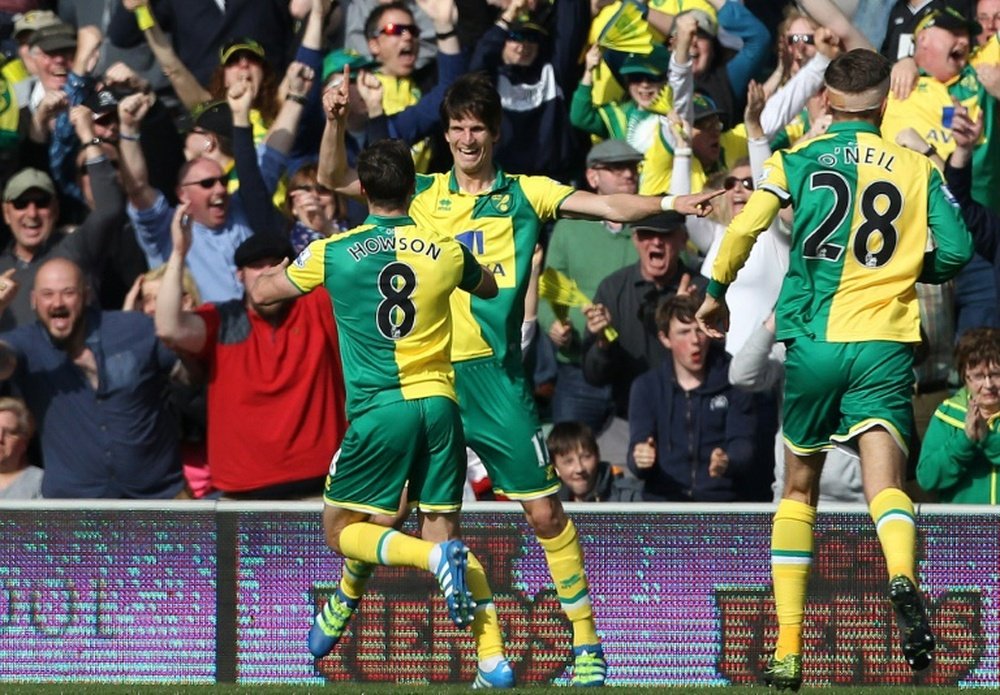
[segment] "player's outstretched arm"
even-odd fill
[[[928,226],[935,242],[935,249],[924,254],[924,263],[918,281],[927,283],[940,284],[954,277],[971,259],[974,253],[973,241],[957,203],[946,194],[942,177],[936,169],[931,168],[928,190]]]
[[[565,215],[621,222],[637,221],[666,210],[675,210],[682,214],[703,217],[709,214],[712,209],[711,200],[725,192],[719,191],[704,191],[696,194],[673,196],[650,196],[630,194],[618,194],[602,195],[585,191],[577,191],[567,197],[560,206],[559,212]]]
[[[286,258],[280,265],[270,269],[258,277],[249,291],[251,300],[255,304],[266,306],[302,296],[303,292],[287,277],[285,270],[290,263]]]
[[[348,164],[345,140],[346,130],[346,117],[349,105],[349,67],[345,66],[342,75],[342,80],[338,86],[327,89],[323,96],[323,106],[327,119],[320,145],[319,158],[317,170],[317,179],[320,184],[336,192],[362,199],[362,194],[356,171],[350,168]]]

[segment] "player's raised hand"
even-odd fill
[[[681,214],[703,217],[707,216],[713,208],[710,201],[726,192],[720,188],[719,190],[708,190],[695,194],[677,196],[674,201],[674,209]]]
[[[707,294],[696,314],[696,320],[703,331],[709,336],[713,338],[721,339],[729,329],[729,309],[724,300],[718,300]]]
[[[179,253],[181,257],[185,257],[190,249],[192,242],[192,221],[188,211],[190,207],[190,203],[182,203],[177,206],[171,224],[171,238],[174,252]]]
[[[633,449],[633,458],[638,468],[643,469],[648,469],[653,467],[656,462],[656,442],[654,438],[650,436],[645,442],[640,442],[635,445]]]
[[[711,452],[709,466],[709,476],[712,478],[720,478],[724,476],[729,464],[729,458],[724,449],[717,447]]]
[[[339,83],[328,88],[324,91],[322,100],[325,114],[328,120],[335,120],[343,122],[346,117],[350,100],[349,93],[350,69],[346,64],[343,69],[342,78]]]

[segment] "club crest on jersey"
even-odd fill
[[[299,268],[304,268],[308,260],[311,256],[311,252],[307,246],[306,248],[301,251],[294,261],[294,265]]]
[[[510,211],[512,203],[510,194],[504,193],[502,194],[493,194],[490,198],[491,205],[498,213],[505,214]]]

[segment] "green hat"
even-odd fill
[[[626,58],[620,71],[622,75],[637,74],[651,75],[658,79],[665,80],[669,69],[670,55],[669,51],[663,44],[656,44],[648,55],[636,53],[630,53]]]
[[[322,82],[325,83],[333,74],[342,72],[344,67],[348,66],[352,75],[358,71],[364,69],[369,69],[374,67],[378,64],[374,59],[363,55],[352,49],[334,50],[327,54],[323,61]]]
[[[220,51],[220,64],[225,65],[236,54],[243,51],[251,53],[261,60],[265,59],[265,52],[263,46],[255,40],[247,38],[238,38],[230,41],[223,45]]]

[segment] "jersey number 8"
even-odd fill
[[[379,304],[376,311],[376,320],[379,333],[391,340],[398,340],[405,337],[413,330],[416,308],[411,298],[417,283],[415,273],[409,265],[401,262],[392,262],[382,268],[378,276],[378,289],[384,299]]]
[[[865,188],[860,197],[860,207],[863,221],[856,231],[851,249],[853,256],[858,263],[868,268],[878,268],[883,266],[892,258],[898,242],[898,231],[893,225],[902,210],[902,194],[895,185],[885,180],[873,182]],[[829,241],[852,210],[850,184],[841,174],[831,171],[814,172],[810,178],[810,191],[828,187],[834,193],[834,203],[829,213],[803,243],[803,253],[806,258],[835,261],[839,260],[844,248]],[[880,243],[875,251],[870,248],[872,237],[877,231],[880,236]],[[881,197],[886,201],[882,211],[877,208],[876,202]]]

